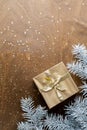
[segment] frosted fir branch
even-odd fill
[[[34,126],[33,125],[28,123],[29,122],[22,122],[18,124],[18,130],[43,130],[43,126],[38,126],[40,127]]]
[[[31,97],[27,98],[22,98],[21,101],[21,107],[23,111],[27,113],[28,112],[32,112],[29,114],[33,115],[35,113],[34,104],[34,103]]]
[[[18,128],[16,129],[21,130],[28,130],[28,126],[29,126],[28,122],[23,123],[25,122],[20,122],[22,123],[18,123]]]
[[[22,109],[25,113],[23,115],[25,119],[28,119],[28,122],[33,123],[34,121],[33,116],[35,113],[35,111],[32,99],[30,98],[24,98],[26,99],[22,98],[21,101],[21,107]]]
[[[81,88],[81,91],[84,96],[87,96],[87,86],[86,82],[83,82],[83,85],[79,88]]]
[[[35,109],[33,105],[32,102],[33,102],[31,98],[25,99],[22,98],[22,103],[24,103],[23,108],[23,110],[27,110],[28,113],[29,111],[27,108],[29,108],[32,106],[32,108],[34,108],[34,115],[31,116],[33,117],[29,117],[30,119],[27,118],[25,122],[22,122],[18,123],[18,130],[45,130],[43,129],[48,130],[87,130],[87,114],[86,116],[87,110],[87,100],[85,97],[83,100],[80,98],[76,98],[74,103],[71,103],[71,105],[67,106],[66,111],[67,109],[66,113],[67,115],[65,119],[60,115],[50,114],[48,115],[46,110],[44,109],[40,106],[39,106]],[[29,103],[30,101],[30,106],[28,107]],[[28,100],[28,105],[27,103]]]
[[[80,61],[83,65],[83,66],[87,65],[87,51],[86,46],[82,45],[84,44],[80,45],[82,44],[76,44],[78,45],[74,45],[72,51],[72,53],[78,61]]]
[[[27,122],[28,123],[24,122],[23,124],[23,122],[18,124],[18,130],[21,130],[21,127],[25,127],[26,128],[22,130],[26,130],[27,126],[29,130],[32,128],[34,128],[31,130],[35,129],[33,130],[38,130],[42,129],[43,124],[43,120],[45,117],[47,113],[47,109],[46,111],[43,107],[39,106],[36,108],[34,108],[34,105],[32,100],[29,96],[29,98],[24,98],[26,99],[22,98],[21,101],[21,105],[22,109],[24,112],[23,117],[24,115],[24,117]]]
[[[44,124],[46,126],[44,127],[48,129],[46,130],[74,130],[73,127],[71,127],[68,120],[66,119],[68,118],[62,119],[64,118],[60,115],[56,115],[52,114],[47,116]]]
[[[71,73],[75,74],[76,75],[82,79],[87,79],[87,68],[84,68],[82,63],[77,61],[77,62],[68,63],[67,66],[67,67]]]
[[[74,100],[76,101],[69,106],[67,106],[66,111],[67,109],[66,114],[71,118],[73,119],[71,120],[75,120],[77,125],[78,124],[79,124],[79,128],[81,128],[81,130],[86,130],[87,128],[87,99],[86,98],[82,99],[81,97],[78,97]]]
[[[34,126],[31,124],[27,122],[21,122],[19,123],[18,124],[18,128],[16,129],[21,130],[36,130]]]
[[[38,127],[43,125],[43,121],[47,114],[47,110],[46,110],[42,107],[39,105],[36,109],[34,116],[34,122],[36,122],[36,124]]]
[[[74,45],[73,48],[72,52],[76,59],[77,59],[76,63],[75,61],[73,62],[68,64],[67,66],[70,72],[78,76],[82,79],[86,80],[87,78],[87,52],[86,45],[85,47],[82,43],[82,45],[78,44],[76,45]]]
[[[75,99],[75,103],[72,103],[69,107],[68,105],[67,110],[66,112],[68,116],[69,114],[70,120],[71,122],[76,121],[72,124],[78,124],[78,129],[84,130],[87,130],[87,101],[86,97],[84,99],[78,98]],[[75,74],[76,75],[82,79],[83,81],[83,79],[86,80],[87,78],[87,50],[85,46],[83,45],[77,44],[79,45],[75,45],[73,46],[73,50],[72,52],[75,57],[78,60],[76,61],[75,61],[67,65],[67,67],[71,73]],[[83,84],[80,88],[83,90],[81,90],[82,94],[86,96],[87,95],[87,85],[84,81]],[[77,130],[77,128],[75,126],[73,127]]]

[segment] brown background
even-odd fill
[[[71,53],[72,45],[79,42],[87,45],[87,0],[0,0],[0,130],[17,130],[17,122],[21,121],[22,119],[21,115],[22,113],[20,106],[20,101],[21,97],[26,97],[31,96],[35,102],[35,105],[41,104],[42,106],[46,106],[46,105],[42,97],[39,93],[37,89],[32,80],[33,77],[47,69],[52,66],[62,61],[66,64],[71,61],[73,57]],[[58,106],[58,108],[51,111],[58,113],[58,111],[63,114],[63,106]],[[78,78],[73,77],[77,85],[80,85]]]

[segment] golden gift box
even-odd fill
[[[60,63],[54,66],[49,69],[38,75],[33,78],[34,82],[36,85],[38,89],[43,97],[49,108],[49,109],[53,108],[53,107],[67,99],[78,92],[79,90],[76,85],[67,69],[64,64],[65,63],[61,62]]]

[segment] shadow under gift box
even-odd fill
[[[77,86],[73,80],[70,74],[65,66],[63,62],[60,62],[60,63],[50,68],[42,73],[38,75],[33,78],[34,82],[36,85],[38,89],[43,97],[49,108],[49,109],[53,108],[53,107],[67,99],[78,92],[79,92],[79,90]],[[51,81],[53,83],[48,83]],[[47,80],[47,82],[44,81]],[[59,75],[59,80],[58,78]],[[55,75],[56,73],[56,77]]]

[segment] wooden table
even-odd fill
[[[31,96],[35,102],[35,106],[39,105],[46,106],[46,105],[42,97],[38,91],[32,80],[33,77],[47,69],[52,66],[62,61],[66,64],[66,63],[71,62],[73,57],[71,53],[72,45],[79,42],[87,45],[87,0],[31,0],[0,0],[0,130],[17,130],[17,123],[22,120],[22,115],[21,117],[22,112],[20,106],[20,98],[25,97]],[[62,114],[64,107],[60,107],[57,109],[55,109],[52,111],[58,113],[58,109]],[[73,76],[74,79],[78,86],[80,84],[78,79]]]

